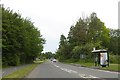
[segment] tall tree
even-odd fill
[[[110,37],[110,43],[109,47],[108,47],[110,52],[112,52],[112,54],[117,55],[117,54],[120,55],[120,49],[119,51],[120,47],[119,45],[120,43],[120,29],[110,29],[110,35],[111,39]]]
[[[67,59],[67,56],[71,56],[68,58],[72,57],[76,59],[77,57],[79,60],[79,55],[82,54],[88,55],[90,57],[91,52],[93,47],[96,47],[98,49],[104,48],[108,48],[108,46],[110,42],[110,40],[109,29],[107,29],[103,22],[98,18],[96,13],[92,13],[89,17],[85,18],[81,18],[77,21],[75,25],[70,27],[70,31],[69,31],[67,39],[62,35],[60,39],[60,43],[59,48],[57,52],[59,52],[60,56],[63,56],[62,54],[66,54],[68,55],[63,55],[65,56],[65,59]]]
[[[25,18],[27,19],[22,18],[21,15],[15,12],[14,12],[8,8],[6,9],[3,7],[1,7],[2,11],[2,49],[3,53],[2,54],[3,66],[11,65],[15,66],[13,65],[18,65],[20,64],[32,62],[38,55],[38,54],[42,52],[43,48],[43,45],[45,41],[42,37],[39,30],[36,28],[30,20],[31,19]]]
[[[60,38],[59,47],[57,52],[57,56],[58,55],[60,56],[58,57],[60,61],[63,60],[71,58],[70,57],[70,52],[71,48],[69,44],[68,43],[68,42],[65,36],[63,35],[62,34]]]
[[[109,34],[109,29],[107,29],[103,22],[98,18],[96,13],[92,13],[90,16],[90,19],[88,31],[88,36],[87,37],[89,41],[95,43],[95,47],[101,48],[104,47],[102,48],[107,48],[108,47],[107,44],[109,44],[110,37]]]

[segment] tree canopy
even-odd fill
[[[33,61],[43,50],[43,44],[45,43],[45,39],[41,37],[43,36],[41,34],[40,32],[34,25],[29,18],[25,18],[21,17],[21,15],[15,12],[14,12],[8,8],[6,9],[3,7],[0,7],[1,8],[2,8],[2,60],[3,66],[11,65],[13,66],[21,64],[29,63]]]
[[[92,56],[91,52],[94,47],[97,49],[106,49],[111,52],[113,51],[114,54],[118,54],[117,49],[118,49],[117,46],[118,42],[117,40],[120,35],[118,35],[119,30],[116,31],[116,30],[111,31],[111,29],[106,28],[105,24],[98,18],[96,13],[93,12],[90,16],[85,18],[81,18],[77,21],[75,25],[73,25],[70,27],[70,31],[69,31],[67,39],[64,35],[61,35],[60,40],[59,48],[58,49],[56,53],[57,53],[58,57],[58,59],[71,59],[71,58],[75,59],[79,59],[81,54],[84,54],[88,56],[88,57],[92,57]],[[111,47],[117,48],[113,50],[114,49]],[[114,41],[116,41],[115,43],[114,45]],[[112,42],[112,46],[111,44]]]

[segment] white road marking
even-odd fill
[[[60,68],[60,69],[69,73],[78,73],[78,72],[70,69],[64,68],[61,67],[55,64],[54,65],[55,67]]]
[[[59,68],[61,66],[57,66],[55,63],[54,66]]]
[[[60,66],[55,66],[58,67]]]
[[[81,74],[76,71],[70,69],[64,68],[61,67],[55,64],[54,65],[55,67],[60,68],[60,69],[69,73],[73,73],[78,75],[83,78],[98,78],[98,77],[90,75]]]
[[[90,78],[100,78],[95,76],[90,75],[89,74]]]
[[[89,69],[98,71],[111,73],[118,74],[120,74],[119,72],[115,72],[109,71],[104,70],[94,69],[83,67],[78,67],[80,68]]]
[[[81,77],[84,78],[85,74],[77,74]]]
[[[99,78],[91,75],[79,74],[80,77],[85,78]]]
[[[76,71],[64,68],[60,68],[60,69],[69,73],[73,73],[77,74],[79,72]]]

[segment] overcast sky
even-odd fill
[[[105,24],[107,28],[112,28],[117,29],[118,27],[118,1],[120,0],[2,0],[2,2],[0,3],[4,4],[4,7],[11,7],[9,8],[15,12],[18,12],[22,14],[22,17],[26,17],[31,18],[31,21],[35,23],[34,24],[41,32],[41,33],[46,40],[46,44],[44,46],[44,52],[49,51],[54,52],[57,50],[59,43],[61,33],[62,34],[63,34],[67,37],[69,30],[71,25],[74,25],[79,18],[83,16],[84,17],[88,16],[93,12],[97,13],[97,15]]]

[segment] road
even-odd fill
[[[118,78],[118,73],[116,72],[107,71],[95,69],[87,68],[83,67],[79,67],[71,65],[65,64],[58,62],[53,62],[50,61],[46,62],[37,66],[26,78]]]

